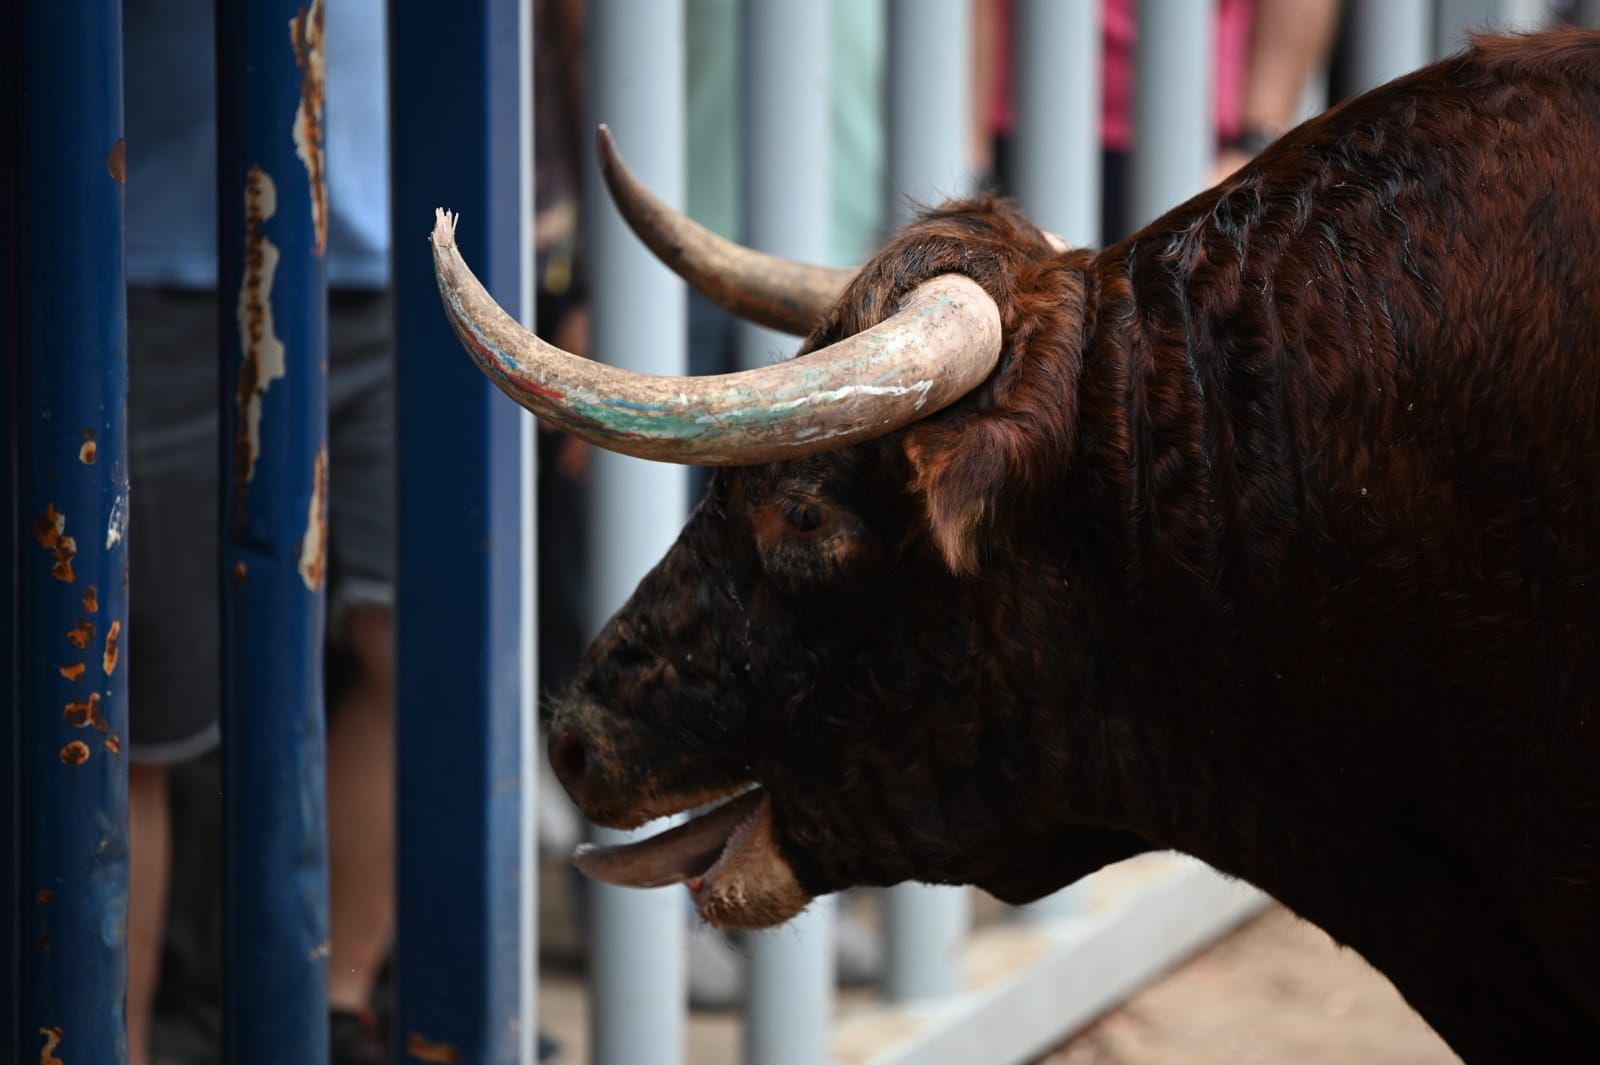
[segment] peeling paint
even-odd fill
[[[48,503],[45,512],[34,520],[34,536],[42,547],[52,552],[54,560],[50,574],[56,579],[68,584],[76,580],[72,562],[76,554],[75,538],[65,535],[65,515],[58,510],[53,503]]]
[[[443,1042],[435,1042],[416,1032],[412,1032],[407,1034],[406,1051],[408,1057],[432,1065],[455,1065],[461,1059],[458,1050],[451,1044]]]
[[[125,488],[114,498],[108,520],[107,535],[105,544],[106,550],[112,550],[125,536],[128,520],[127,489]],[[126,587],[126,573],[123,586]]]
[[[85,672],[87,667],[85,663],[80,662],[60,667],[59,672],[61,676],[70,681],[76,681],[80,679]]]
[[[113,620],[107,633],[102,661],[103,670],[106,676],[111,676],[116,668],[119,656],[119,638],[121,630],[121,620]]]
[[[35,898],[36,904],[42,907],[47,907],[53,904],[55,900],[54,892],[48,889],[42,889],[36,892]]]
[[[58,1026],[47,1028],[40,1027],[39,1032],[44,1038],[45,1042],[40,1052],[40,1065],[64,1065],[63,1061],[55,1053],[63,1039],[63,1029]]]
[[[79,456],[80,462],[86,465],[92,465],[96,462],[97,456],[97,443],[93,440],[87,440],[80,446]]]
[[[126,184],[126,138],[119,138],[108,153],[107,160],[107,167],[109,175],[120,184]]]
[[[66,704],[63,715],[67,723],[77,728],[84,728],[92,725],[97,731],[108,732],[109,725],[100,710],[100,694],[91,692],[85,701],[70,701]]]
[[[80,649],[86,649],[95,636],[95,627],[92,620],[81,618],[75,627],[67,632],[67,638],[72,644]]]
[[[316,255],[320,258],[325,254],[327,226],[327,191],[324,147],[325,141],[324,107],[326,87],[324,16],[324,0],[312,0],[310,9],[302,8],[289,23],[290,36],[297,64],[302,73],[300,98],[292,131],[297,155],[305,165],[309,182]]]
[[[307,588],[314,592],[322,589],[326,567],[326,554],[328,534],[327,509],[327,449],[322,447],[315,457],[313,475],[313,488],[309,506],[307,528],[302,539],[298,569]]]
[[[120,753],[121,749],[121,741],[117,734],[113,733],[109,733],[105,736],[104,745],[108,753],[115,755]]]
[[[78,766],[87,762],[91,754],[90,749],[87,744],[80,740],[74,740],[63,747],[60,752],[60,758],[63,763],[69,766]]]
[[[248,576],[248,569],[245,562],[241,561],[236,561],[233,570],[233,574],[235,582],[242,585],[247,582]]]
[[[331,957],[331,939],[325,939],[312,948],[308,956],[308,960],[313,961]]]
[[[93,640],[96,632],[94,623],[86,618],[81,618],[73,629],[67,632],[67,640],[80,649],[86,649]]]
[[[242,520],[248,495],[246,486],[252,480],[260,445],[261,401],[272,382],[285,376],[285,348],[275,331],[270,297],[280,252],[263,233],[264,223],[276,213],[276,188],[271,178],[257,166],[250,169],[244,192],[246,234],[243,275],[237,303],[237,317],[242,355],[236,395],[239,417],[235,446],[234,473],[238,518]]]
[[[99,609],[97,587],[89,584],[82,600],[83,609],[88,613],[97,613]]]

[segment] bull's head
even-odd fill
[[[1052,556],[1034,549],[1035,530],[1056,515],[1074,449],[1073,403],[1085,329],[1088,253],[1070,251],[999,201],[962,201],[924,215],[856,275],[782,262],[721,241],[655,200],[623,167],[602,130],[602,167],[625,216],[663,259],[723,306],[770,325],[810,334],[802,355],[786,363],[714,378],[666,379],[624,372],[562,352],[521,329],[479,286],[454,247],[452,220],[442,213],[432,241],[446,308],[467,350],[502,390],[537,415],[601,447],[650,459],[721,467],[676,543],[599,635],[551,721],[551,763],[587,817],[620,829],[727,798],[717,809],[641,844],[581,851],[578,864],[597,878],[636,886],[688,883],[705,918],[726,927],[761,927],[785,921],[824,891],[907,880],[977,884],[1015,902],[1038,896],[1143,846],[1131,836],[1073,813],[1074,743],[1062,724],[1062,701],[1073,698],[1072,654],[1058,645],[1077,608]]]

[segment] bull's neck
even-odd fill
[[[1234,639],[1232,595],[1237,589],[1240,545],[1225,542],[1226,530],[1239,528],[1220,480],[1212,444],[1225,411],[1209,407],[1202,387],[1218,357],[1205,330],[1191,318],[1190,281],[1149,255],[1138,268],[1127,246],[1118,246],[1097,257],[1090,287],[1091,308],[1078,387],[1079,424],[1074,468],[1069,475],[1070,579],[1080,598],[1074,607],[1095,646],[1075,684],[1090,705],[1067,713],[1085,733],[1079,741],[1100,748],[1097,783],[1107,816],[1162,846],[1174,846],[1223,865],[1269,812],[1240,809],[1231,781],[1251,768],[1238,762],[1237,721],[1229,721],[1228,660],[1245,652]]]

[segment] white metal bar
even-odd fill
[[[1352,0],[1347,27],[1350,57],[1349,68],[1350,90],[1358,92],[1367,90],[1420,67],[1428,61],[1434,37],[1431,0]]]
[[[832,181],[829,76],[830,4],[796,4],[789,0],[744,0],[742,36],[742,152],[743,241],[750,246],[794,259],[825,264],[831,252]],[[749,323],[740,323],[739,360],[743,367],[759,366],[794,354],[799,344],[793,337]]]
[[[1466,43],[1468,32],[1486,29],[1494,23],[1497,9],[1504,0],[1437,0],[1434,29],[1434,58],[1441,58],[1459,51]]]
[[[1045,924],[998,924],[975,934],[965,947],[965,964],[974,977],[968,991],[935,1004],[909,1008],[877,1007],[848,1014],[837,1024],[832,1050],[836,1065],[959,1065],[980,1060],[988,1065],[1017,1065],[1038,1059],[1072,1033],[1158,975],[1268,905],[1269,900],[1251,887],[1224,877],[1195,860],[1173,854],[1150,855],[1085,881],[1093,902],[1071,918]]]
[[[751,246],[791,258],[820,263],[829,257],[832,191],[829,110],[829,4],[797,4],[789,0],[743,0],[742,178],[744,239]],[[833,900],[823,898],[785,927],[751,937],[743,1035],[743,1061],[750,1065],[823,1065],[833,1006]],[[797,339],[748,323],[741,323],[738,340],[740,365],[751,367],[795,354]]]
[[[682,1065],[686,1047],[683,941],[687,917],[681,888],[644,891],[592,884],[590,909],[591,1061],[598,1065]],[[682,0],[592,0],[587,9],[589,123],[608,122],[631,166],[668,204],[681,205],[684,194],[684,14]],[[682,285],[633,237],[610,202],[592,156],[585,154],[586,243],[592,257],[591,342],[596,355],[633,370],[678,376],[686,371],[686,301]],[[687,507],[687,478],[682,467],[650,463],[595,449],[590,460],[590,528],[594,531],[591,629],[596,631],[676,538]],[[630,838],[630,834],[596,830],[602,843]]]
[[[1499,0],[1495,29],[1502,32],[1533,32],[1550,26],[1554,20],[1554,12],[1551,0]]]
[[[1018,202],[1036,223],[1078,247],[1096,247],[1101,242],[1101,78],[1103,46],[1099,3],[1061,3],[1056,0],[1015,0],[1012,39],[1015,51],[1014,96],[1017,105],[1014,144],[1015,179]],[[1030,920],[1058,919],[1073,912],[1079,898],[1070,888],[1018,909],[1018,915]]]
[[[888,215],[895,226],[906,222],[918,205],[928,206],[969,191],[972,179],[969,146],[972,87],[971,0],[890,0],[888,44]],[[950,995],[960,988],[959,950],[970,923],[970,902],[967,890],[907,883],[885,892],[887,944],[887,992],[896,1002]]]
[[[1139,0],[1137,7],[1133,140],[1129,163],[1128,232],[1135,231],[1205,187],[1216,152],[1214,69],[1214,0]]]
[[[814,901],[807,911],[783,927],[750,936],[750,965],[741,1058],[745,1065],[822,1065],[827,1061],[834,1003],[833,937],[836,901],[832,896]]]
[[[1100,11],[1098,3],[1063,3],[1058,0],[1015,0],[1014,21],[1016,127],[1014,143],[1015,179],[1018,201],[1038,225],[1057,234],[1075,246],[1094,247],[1101,241],[1101,38]]]
[[[885,991],[890,1001],[898,1003],[921,1002],[956,995],[962,988],[961,958],[971,923],[970,889],[911,883],[904,883],[888,889],[884,895],[887,955]]]
[[[538,916],[539,852],[537,836],[541,751],[538,711],[539,680],[537,611],[537,424],[531,413],[524,411],[519,420],[519,447],[523,477],[520,556],[520,609],[523,640],[519,718],[521,814],[520,882],[521,918],[518,1060],[529,1065],[538,1060]],[[518,115],[521,149],[515,165],[519,201],[520,303],[522,325],[535,328],[536,291],[535,234],[534,38],[532,0],[519,0],[517,21],[517,86],[522,87]]]
[[[972,70],[972,0],[891,0],[889,7],[888,91],[889,191],[888,215],[894,226],[908,221],[917,205],[930,206],[970,191],[972,179],[969,143]]]

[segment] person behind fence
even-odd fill
[[[130,834],[132,850],[128,994],[129,1050],[131,1063],[215,1061],[218,869],[215,747],[218,741],[218,328],[213,13],[211,0],[130,0],[125,9],[131,476],[132,481]],[[328,801],[331,896],[330,1006],[334,1065],[386,1061],[369,1004],[393,925],[392,440],[384,10],[381,0],[342,0],[325,8],[328,74],[330,499]],[[151,1056],[159,972],[162,1020]]]

